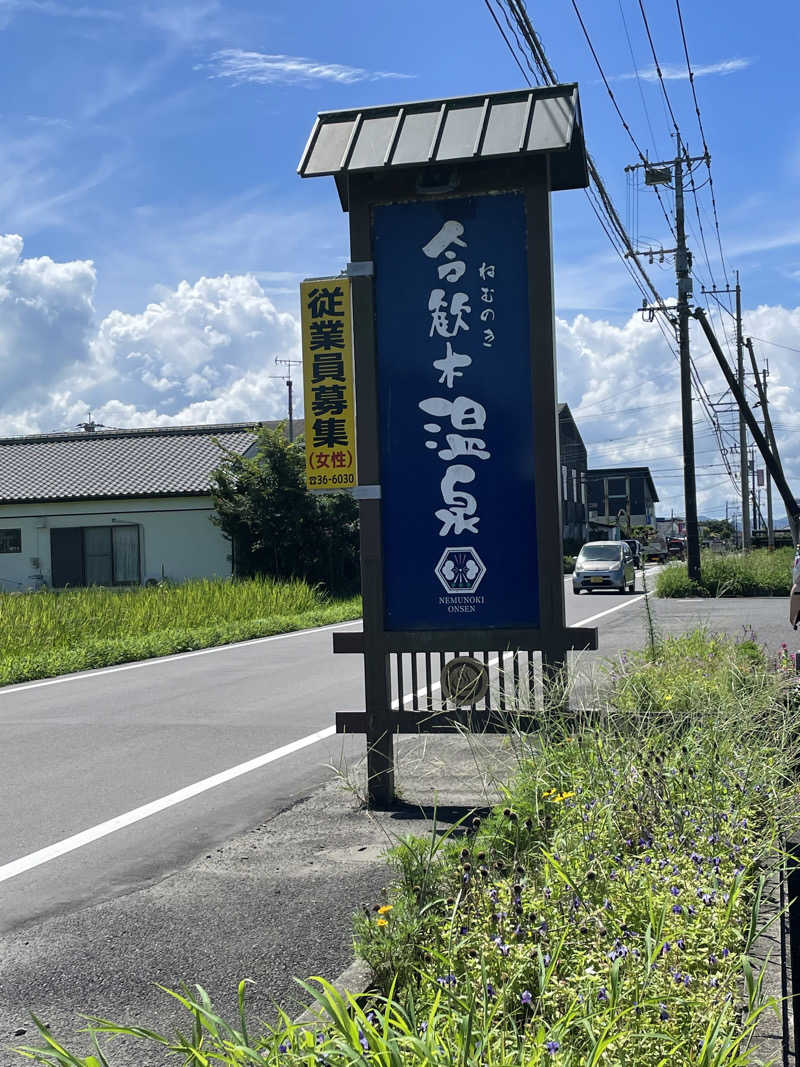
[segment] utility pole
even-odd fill
[[[778,466],[782,471],[782,466],[769,412],[767,393],[767,379],[769,375],[769,368],[768,361],[762,372],[762,377],[759,376],[756,358],[753,349],[752,338],[747,338],[745,342],[749,352],[764,418],[765,435],[770,451]],[[767,464],[767,475],[768,541],[770,547],[774,549],[774,532],[772,516],[772,472]],[[797,526],[789,510],[787,509],[787,518],[793,543],[797,544]]]
[[[683,168],[680,138],[678,138],[674,175],[675,187],[676,261],[681,394],[685,508],[686,514],[688,576],[690,580],[699,581],[701,577],[699,538],[697,514],[695,464],[692,415],[692,399],[689,336],[689,297],[692,292],[692,283],[690,274],[691,258],[686,246],[684,215]]]
[[[772,482],[769,470],[766,470],[766,479],[767,521],[768,548],[772,551],[775,547],[773,517],[772,494]],[[768,366],[762,370],[763,405],[764,423],[768,441],[772,435],[770,422],[767,405],[767,379],[769,375]]]
[[[687,547],[688,575],[691,580],[699,581],[701,577],[699,535],[697,512],[694,443],[692,416],[692,393],[689,324],[689,299],[692,294],[691,255],[686,246],[683,180],[683,166],[698,161],[707,161],[709,156],[692,157],[683,154],[681,138],[677,137],[675,160],[652,163],[648,162],[626,167],[626,171],[644,167],[646,185],[668,184],[673,178],[675,195],[676,248],[672,250],[659,249],[660,259],[668,252],[674,251],[678,293],[677,308],[681,394],[684,488]],[[653,249],[633,255],[647,255],[652,261]]]
[[[756,421],[747,399],[725,357],[703,309],[696,306],[693,314],[700,324],[712,351],[739,408],[744,414],[748,428],[781,496],[787,512],[794,544],[798,544],[798,531],[800,527],[800,506],[787,481],[777,453],[777,449],[773,449]]]
[[[748,502],[747,431],[744,415],[740,409],[739,416],[739,435],[740,469],[742,501],[742,520],[743,548],[747,551],[751,546],[751,534]],[[738,270],[736,276],[736,337],[737,359],[737,374],[740,391],[744,394],[744,375],[742,321],[741,302],[741,289]]]
[[[757,532],[758,528],[756,500],[756,476],[754,450],[751,446],[750,452],[749,467],[750,471],[752,512],[751,543],[753,533]]]
[[[275,362],[276,365],[286,365],[288,368],[287,374],[279,376],[286,382],[288,393],[288,417],[289,439],[290,444],[294,441],[293,414],[293,381],[291,375],[293,366],[302,366],[302,360],[282,359],[276,357]]]
[[[747,427],[745,417],[740,407],[739,410],[739,430],[740,484],[742,519],[742,549],[751,548],[750,494],[748,456]],[[724,287],[701,288],[704,294],[736,293],[736,314],[737,378],[740,390],[744,394],[744,372],[741,299],[741,288],[739,282],[739,275],[736,271],[736,288]]]

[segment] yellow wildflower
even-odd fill
[[[393,905],[383,905],[378,910],[378,915],[382,915],[387,913],[393,909]]]
[[[553,789],[550,789],[542,794],[542,798],[547,798],[555,794],[557,790]]]
[[[568,798],[575,796],[575,791],[567,791],[559,794],[554,798],[554,802],[559,803]]]
[[[387,926],[389,921],[384,918],[378,918],[377,921],[377,925],[380,927]]]

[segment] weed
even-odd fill
[[[25,595],[0,594],[0,629],[4,638],[0,654],[0,685],[219,645],[359,617],[360,598],[333,601],[318,589],[300,581],[280,582],[266,578],[242,581],[200,580],[182,584],[120,590],[93,588],[57,591],[47,590]]]
[[[788,596],[791,586],[793,552],[792,548],[781,548],[774,551],[761,549],[746,553],[723,555],[705,551],[701,556],[701,578],[699,582],[689,580],[686,563],[672,563],[659,573],[656,582],[656,595],[660,597],[696,597]]]

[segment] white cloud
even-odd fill
[[[142,8],[141,16],[143,21],[160,31],[179,44],[184,46],[219,37],[222,31],[221,22],[222,9],[218,0],[210,0],[210,2],[171,6],[163,5]]]
[[[715,75],[728,75],[747,68],[756,61],[750,57],[736,57],[709,64],[705,64],[691,67],[695,77],[699,77]],[[667,65],[661,67],[661,75],[664,80],[688,80],[689,74],[686,65]],[[638,71],[638,77],[645,81],[654,82],[659,79],[658,71],[654,66]],[[609,80],[631,80],[637,77],[636,72],[628,72],[614,77]]]
[[[56,2],[56,0],[0,0],[0,22],[16,14],[25,13],[57,17],[111,21],[119,21],[124,17],[121,12],[105,8]]]
[[[256,277],[249,275],[206,277],[159,290],[158,298],[136,314],[114,310],[98,322],[93,308],[95,269],[89,261],[58,263],[47,257],[25,259],[20,236],[0,237],[0,367],[6,387],[0,405],[0,435],[12,435],[74,428],[91,410],[93,419],[107,426],[152,426],[271,419],[285,416],[287,390],[274,358],[299,358],[299,329],[295,315],[278,310]],[[677,363],[657,326],[634,314],[619,324],[582,314],[556,318],[560,400],[568,402],[589,451],[589,466],[650,465],[660,498],[659,512],[682,512],[681,422]],[[800,489],[800,386],[796,348],[800,348],[800,308],[760,306],[744,312],[744,335],[754,337],[759,359],[770,358],[769,395],[778,441],[791,484]],[[735,496],[702,409],[694,404],[699,507],[702,513],[719,515]],[[693,330],[694,359],[710,394],[721,397],[726,385],[698,330]],[[302,407],[299,380],[296,391],[297,415]],[[738,471],[738,457],[731,456],[732,467]],[[776,516],[783,513],[775,495]],[[731,414],[722,423],[734,425]]]
[[[590,467],[625,465],[649,465],[660,499],[658,513],[683,511],[682,442],[678,366],[656,325],[644,323],[638,313],[620,325],[578,314],[571,320],[557,318],[557,339],[560,400],[568,402],[588,450]],[[796,352],[753,341],[760,363],[770,358],[769,399],[778,445],[790,484],[800,496],[800,456],[797,448],[800,431],[800,381]],[[736,499],[713,433],[698,401],[693,404],[698,503],[701,514],[724,514],[726,500]],[[744,313],[744,333],[792,348],[800,348],[800,308],[762,306]],[[692,355],[710,395],[720,397],[725,391],[724,379],[699,330],[693,326]],[[734,432],[723,435],[728,448],[736,442],[738,422],[732,412],[721,415],[722,426]],[[783,510],[777,490],[772,491],[776,521],[783,521]],[[738,454],[729,453],[729,462],[738,476]],[[747,378],[750,384],[749,361],[746,354]]]
[[[340,64],[323,62],[280,54],[266,54],[238,49],[225,49],[213,53],[207,66],[211,71],[210,78],[228,78],[235,84],[310,84],[328,81],[342,84],[387,79],[401,79],[413,77],[413,75],[390,72],[376,72]]]
[[[113,311],[103,320],[90,346],[90,354],[98,375],[137,408],[154,404],[180,422],[187,407],[197,411],[224,410],[239,418],[274,416],[274,396],[281,395],[281,384],[268,376],[275,373],[274,358],[296,353],[299,342],[298,324],[293,316],[277,311],[254,277],[226,275],[218,278],[202,278],[193,285],[185,281],[137,315]],[[257,413],[256,406],[265,401],[271,409],[268,415]],[[252,401],[251,409],[245,411],[245,396]]]
[[[14,434],[68,429],[85,418],[89,408],[98,421],[111,425],[151,425],[280,418],[286,410],[286,388],[274,358],[297,358],[300,329],[294,316],[277,310],[256,279],[246,275],[205,278],[160,291],[160,298],[135,315],[114,310],[98,324],[92,303],[96,273],[90,262],[56,263],[46,257],[25,259],[20,236],[0,237],[0,366],[5,386],[0,413],[0,434]]]
[[[19,235],[0,236],[0,370],[3,382],[3,404],[5,408],[20,409],[40,401],[47,395],[51,382],[59,380],[85,358],[93,326],[95,271],[91,261],[55,262],[48,257],[23,259],[23,241]]]

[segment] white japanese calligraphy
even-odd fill
[[[452,401],[442,397],[434,397],[426,398],[417,405],[428,414],[438,417],[449,416],[454,428],[458,430],[483,430],[486,420],[486,412],[483,406],[467,397],[459,396]]]
[[[460,239],[464,232],[464,227],[462,223],[456,220],[446,221],[438,232],[422,249],[423,253],[429,258],[436,259],[452,244],[462,247],[467,247],[466,242]]]
[[[480,519],[477,513],[477,501],[473,495],[462,490],[457,490],[455,486],[461,483],[468,484],[475,479],[475,473],[472,468],[462,464],[455,464],[447,469],[441,481],[441,490],[443,501],[450,507],[437,510],[435,515],[441,522],[440,536],[447,536],[451,531],[457,535],[466,531],[477,533],[477,525]]]
[[[460,330],[469,331],[469,326],[463,319],[463,314],[471,312],[468,294],[461,292],[454,293],[451,299],[449,307],[445,298],[445,291],[440,288],[436,288],[431,291],[428,303],[428,309],[431,313],[432,319],[429,336],[436,334],[446,338],[454,337]],[[449,329],[451,316],[454,321],[451,329]]]
[[[470,366],[472,362],[471,356],[454,352],[449,340],[446,344],[446,353],[445,358],[433,361],[433,367],[442,372],[439,380],[439,384],[446,384],[448,388],[454,388],[454,377],[462,377],[464,373],[456,368]]]

